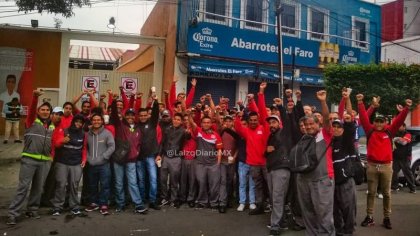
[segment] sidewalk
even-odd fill
[[[13,140],[10,140],[8,144],[3,144],[3,140],[4,140],[3,136],[0,136],[0,165],[4,165],[10,163],[18,161],[20,161],[21,155],[23,148],[23,143],[16,143],[15,144]]]

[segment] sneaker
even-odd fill
[[[385,217],[383,220],[383,226],[387,229],[392,229],[392,224],[391,226],[390,218],[389,217]]]
[[[104,205],[100,207],[100,213],[103,215],[108,215],[109,214],[108,207],[109,206]]]
[[[22,143],[22,140],[15,140],[14,143]]]
[[[249,209],[251,210],[255,210],[257,208],[256,204],[252,203],[251,205],[250,203]]]
[[[376,195],[378,199],[383,199],[383,195],[384,194],[380,193]]]
[[[52,211],[52,215],[55,216],[60,216],[61,215],[61,211],[59,209],[55,209]]]
[[[154,203],[150,203],[149,206],[149,208],[151,208],[155,210],[161,210],[161,207],[158,205]]]
[[[266,213],[270,213],[271,211],[271,205],[269,204],[267,204],[264,209],[265,214]]]
[[[264,209],[261,207],[257,207],[254,209],[249,211],[249,215],[257,215],[262,214],[264,213]]]
[[[123,208],[118,207],[115,209],[115,213],[120,213],[124,211]]]
[[[194,208],[195,207],[195,203],[193,201],[189,201],[188,204],[188,205],[190,208]]]
[[[195,205],[195,209],[204,209],[205,207],[206,206],[200,203],[196,203]]]
[[[72,215],[80,215],[81,213],[80,209],[79,208],[75,208],[70,211]]]
[[[172,205],[174,208],[179,209],[181,205],[182,204],[178,201],[175,201]]]
[[[147,210],[148,209],[143,206],[139,206],[135,208],[135,213],[144,214],[146,214]]]
[[[366,216],[364,220],[361,224],[362,227],[373,226],[375,225],[375,223],[372,217],[370,216]]]
[[[226,206],[220,206],[218,210],[219,210],[219,213],[223,213],[221,214],[226,213]]]
[[[85,211],[90,212],[95,211],[99,209],[99,206],[97,204],[93,203],[91,203],[86,209],[85,207]]]
[[[17,221],[16,223],[16,218],[13,216],[8,216],[8,218],[6,222],[7,225],[16,225]]]
[[[367,191],[366,189],[366,195],[370,194],[369,193],[368,189]]]
[[[398,193],[399,190],[400,192],[400,188],[398,187],[396,188],[391,188],[391,192],[394,193]]]
[[[169,201],[165,199],[162,199],[160,205],[161,207],[169,204]]]
[[[36,212],[26,212],[25,216],[28,218],[40,219],[41,218],[39,214]]]
[[[245,205],[244,204],[240,204],[237,209],[237,211],[241,212],[244,211],[245,207]]]
[[[414,189],[413,189],[409,191],[410,193],[415,194],[416,194],[416,190]]]
[[[9,141],[5,140],[4,139],[3,144],[7,144],[8,142]]]
[[[268,235],[272,236],[271,235],[275,236],[280,235],[280,231],[278,230],[270,230],[270,234]]]

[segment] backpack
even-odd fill
[[[331,142],[318,160],[316,153],[316,140],[313,136],[305,134],[291,150],[289,157],[289,167],[291,172],[298,173],[308,173],[316,169],[319,163],[330,146]]]
[[[361,155],[356,155],[356,157],[352,159],[353,178],[356,185],[361,185],[365,180],[365,172],[366,172],[361,159],[360,156]]]

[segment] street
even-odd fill
[[[269,221],[270,214],[250,216],[246,212],[237,212],[235,208],[229,209],[225,215],[209,209],[199,210],[192,209],[185,205],[178,209],[167,206],[163,207],[161,211],[149,210],[148,215],[140,215],[132,213],[132,207],[128,208],[125,212],[117,214],[111,209],[111,215],[103,216],[96,212],[87,213],[85,217],[78,217],[74,218],[65,214],[58,216],[50,216],[48,208],[40,208],[41,220],[23,218],[15,227],[10,227],[5,224],[7,213],[7,209],[14,194],[18,181],[20,163],[15,161],[6,163],[0,164],[0,234],[5,235],[72,235],[76,234],[89,235],[186,235],[197,236],[230,235],[268,235],[269,231],[266,226]],[[367,235],[371,236],[378,235],[420,235],[420,230],[418,226],[418,220],[420,216],[420,199],[419,194],[409,194],[407,188],[396,194],[392,194],[393,210],[391,218],[393,229],[389,230],[381,227],[382,219],[382,201],[376,201],[375,213],[374,217],[376,225],[370,228],[363,228],[359,226],[365,216],[366,196],[366,184],[357,187],[358,207],[357,226],[355,235]],[[304,232],[285,231],[283,235],[304,235]],[[0,159],[4,157],[2,153]]]

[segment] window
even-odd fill
[[[262,31],[266,31],[267,29],[267,25],[260,23],[267,23],[268,19],[268,1],[258,0],[246,0],[246,2],[244,5],[245,9],[242,10],[242,18],[246,20],[248,20],[241,24],[244,28],[248,28]]]
[[[329,25],[328,17],[328,13],[326,10],[314,8],[315,7],[310,7],[308,14],[308,21],[309,37],[310,39],[322,41],[328,41],[328,37],[327,35],[329,30],[328,29],[328,23]]]
[[[367,19],[360,18],[356,17],[352,17],[352,39],[354,40],[358,40],[352,42],[352,46],[364,49],[368,49],[369,36],[368,31],[369,33],[369,20]]]
[[[200,1],[201,7],[201,8],[205,13],[203,14],[204,18],[203,20],[209,22],[215,23],[226,24],[230,21],[229,20],[226,16],[230,16],[230,0],[208,0],[204,1]]]
[[[299,35],[299,31],[295,30],[300,28],[299,25],[299,18],[300,20],[299,13],[299,8],[297,4],[294,4],[290,2],[291,3],[283,4],[281,5],[282,9],[281,17],[282,25],[282,32],[288,35],[297,36]]]

